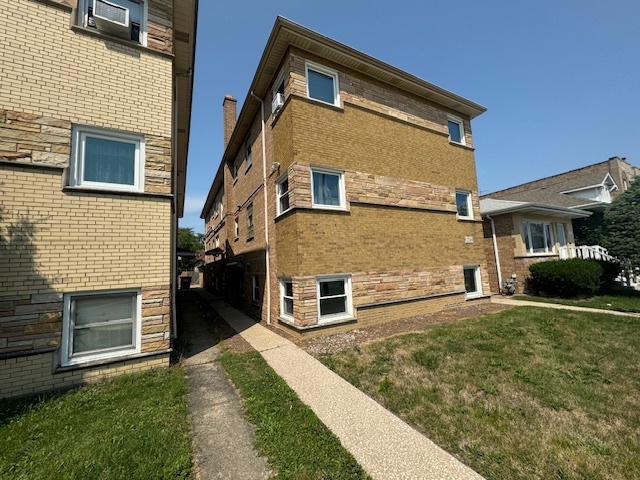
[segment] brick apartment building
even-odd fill
[[[256,317],[298,333],[318,331],[317,327],[344,329],[421,314],[483,297],[488,288],[470,121],[486,108],[281,17],[276,20],[247,96],[236,120],[236,101],[228,95],[223,104],[225,151],[202,212],[206,224],[207,288],[226,295],[228,300]]]
[[[176,273],[175,248],[177,221],[183,209],[195,39],[197,0],[10,0],[0,4],[3,81],[0,87],[0,376],[0,398],[69,387],[121,372],[168,364]]]

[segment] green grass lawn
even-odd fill
[[[349,452],[345,450],[335,435],[328,430],[311,409],[302,403],[297,396],[275,372],[268,366],[259,353],[253,351],[242,353],[233,353],[226,350],[221,356],[221,362],[242,396],[248,418],[256,427],[256,445],[261,454],[267,457],[271,467],[277,474],[276,479],[365,479],[369,478]]]
[[[567,305],[625,312],[640,313],[640,291],[628,289],[626,290],[615,291],[605,295],[600,295],[585,299],[577,300],[548,297],[541,297],[526,295],[519,295],[513,298],[524,300]]]
[[[492,315],[428,328],[422,333],[398,336],[324,357],[323,361],[349,381],[413,425],[445,449],[489,479],[640,479],[640,319],[602,314],[520,307]]]
[[[110,381],[81,388],[62,395],[52,395],[24,400],[0,401],[0,479],[83,479],[138,479],[142,480],[191,478],[191,444],[186,404],[187,387],[180,368],[168,368],[117,377]]]

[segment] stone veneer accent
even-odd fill
[[[360,172],[344,171],[347,202],[443,211],[456,213],[455,188],[386,176],[374,175]],[[312,208],[311,189],[311,165],[297,162],[290,166],[288,170],[290,208]]]
[[[341,102],[346,102],[402,120],[423,127],[448,135],[448,114],[440,107],[427,103],[424,98],[408,95],[384,83],[365,80],[361,74],[355,75],[347,69],[333,65],[325,59],[317,59],[313,56],[293,49],[289,57],[290,81],[285,92],[307,97],[305,62],[308,59],[338,71]],[[462,118],[464,126],[466,146],[473,147],[470,123],[467,118]]]
[[[378,272],[360,272],[351,274],[352,296],[354,311],[361,307],[377,307],[384,308],[388,303],[397,304],[424,299],[423,297],[454,294],[464,295],[464,288],[463,265],[419,270],[421,269],[409,269]],[[312,276],[292,277],[294,308],[294,324],[299,327],[306,327],[318,325],[316,277]],[[481,268],[482,283],[486,285],[488,281],[485,269]]]
[[[69,168],[71,148],[71,139],[72,123],[68,120],[8,110],[0,110],[0,160],[32,164]],[[171,194],[171,138],[145,134],[145,181],[144,190],[148,193]]]
[[[59,346],[61,339],[63,311],[63,293],[52,293],[19,295],[0,297],[0,355],[16,352],[25,353]],[[153,287],[142,287],[141,353],[167,349],[170,345],[170,285],[162,285]]]

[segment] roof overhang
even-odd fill
[[[174,119],[173,146],[175,162],[173,166],[176,170],[174,190],[176,212],[179,218],[183,216],[185,196],[187,163],[190,129],[195,58],[198,4],[198,0],[181,0],[174,3],[173,17],[174,65],[173,70],[175,103]]]
[[[521,205],[515,205],[482,212],[482,216],[490,217],[510,213],[525,213],[550,216],[553,217],[574,219],[575,218],[585,218],[593,214],[591,212],[579,209],[562,207],[536,203],[523,202]]]
[[[213,205],[215,199],[219,190],[223,187],[224,177],[224,162],[221,162],[211,187],[209,191],[204,205],[199,218],[204,219]]]
[[[241,146],[260,106],[259,102],[253,98],[252,93],[260,98],[264,97],[278,73],[287,50],[291,46],[307,51],[393,86],[421,97],[473,118],[486,111],[485,107],[419,78],[409,73],[388,64],[278,15],[244,102],[233,133],[223,156],[223,162],[232,160]]]

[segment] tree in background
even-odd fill
[[[604,214],[604,245],[611,255],[628,259],[636,266],[640,265],[640,177],[636,177],[627,190],[620,195],[609,205]]]
[[[577,245],[586,245],[590,246],[595,245],[603,245],[606,237],[604,223],[604,216],[603,212],[594,212],[589,217],[576,219],[572,221],[575,243]]]
[[[195,252],[195,251],[204,249],[204,234],[194,233],[193,228],[178,228],[178,248],[187,249]]]

